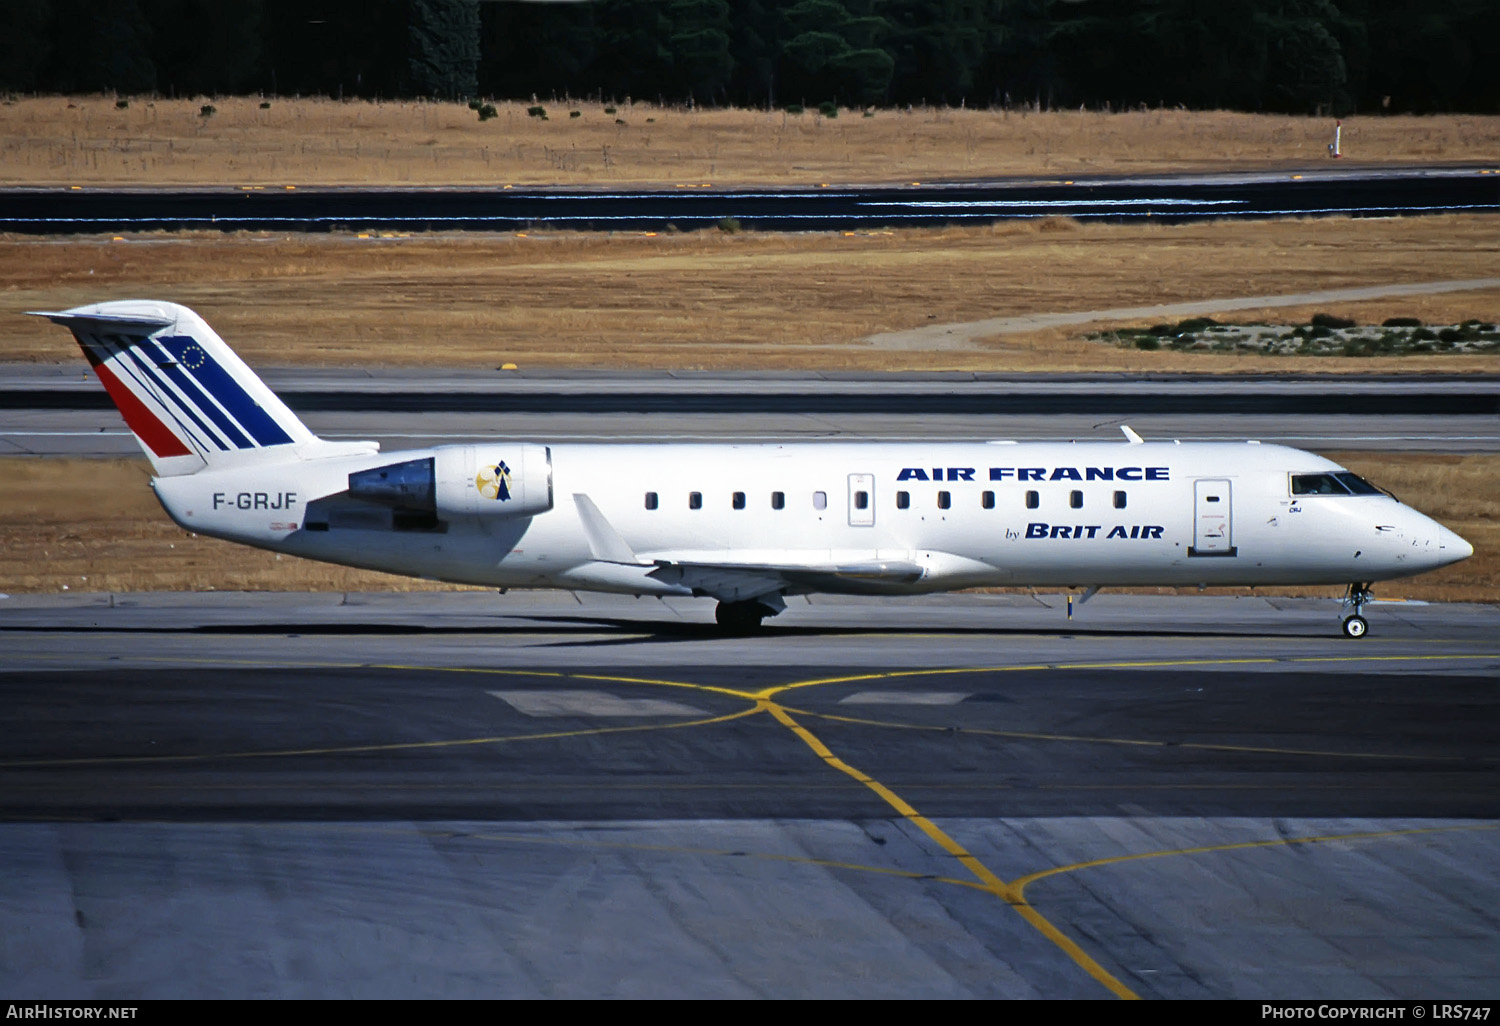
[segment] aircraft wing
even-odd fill
[[[914,583],[924,577],[925,569],[914,563],[898,560],[839,562],[777,560],[773,562],[715,562],[697,558],[654,558],[655,568],[647,575],[670,584],[677,584],[726,602],[740,601],[778,594],[785,591],[869,591],[877,593]]]
[[[930,572],[930,567],[914,562],[907,553],[889,558],[876,551],[782,550],[744,550],[660,551],[637,554],[586,494],[574,493],[574,503],[593,558],[597,561],[631,566],[652,567],[647,576],[726,602],[760,599],[779,608],[781,593],[819,591],[884,593],[913,584]],[[929,553],[929,565],[935,555],[951,560],[957,557]]]

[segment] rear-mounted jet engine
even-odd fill
[[[523,517],[543,513],[554,507],[550,447],[529,443],[518,444],[441,446],[431,450],[433,455],[348,474],[348,493],[351,498],[408,511],[444,516]]]

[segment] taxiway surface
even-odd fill
[[[1098,595],[1068,622],[1059,596],[1010,595],[795,602],[758,637],[722,638],[711,625],[711,603],[525,593],[466,592],[404,595],[22,595],[0,601],[0,705],[11,728],[0,769],[0,992],[30,996],[979,996],[1486,997],[1500,984],[1497,745],[1500,615],[1493,607],[1380,604],[1371,609],[1372,636],[1354,643],[1337,635],[1337,603],[1322,600]]]

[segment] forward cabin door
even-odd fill
[[[1235,556],[1237,551],[1233,544],[1231,502],[1231,482],[1223,479],[1195,480],[1194,543],[1189,550],[1189,556]]]
[[[849,474],[848,479],[848,513],[850,526],[861,527],[869,527],[874,525],[875,519],[874,491],[875,479],[873,474]]]

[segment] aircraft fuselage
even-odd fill
[[[798,443],[743,445],[563,445],[547,448],[550,509],[512,517],[500,507],[414,520],[391,506],[348,499],[350,474],[428,457],[438,449],[308,461],[156,479],[155,487],[169,514],[193,531],[315,559],[458,582],[503,587],[574,587],[642,594],[683,594],[693,590],[645,574],[659,562],[809,567],[888,562],[922,568],[916,578],[831,576],[807,590],[907,594],[980,586],[1060,586],[1334,584],[1409,576],[1464,557],[1472,549],[1445,527],[1385,494],[1296,494],[1293,477],[1343,471],[1336,464],[1305,451],[1252,443],[921,443]],[[597,559],[575,499],[585,494],[638,558],[638,566]],[[475,460],[498,462],[516,445],[487,443]]]

